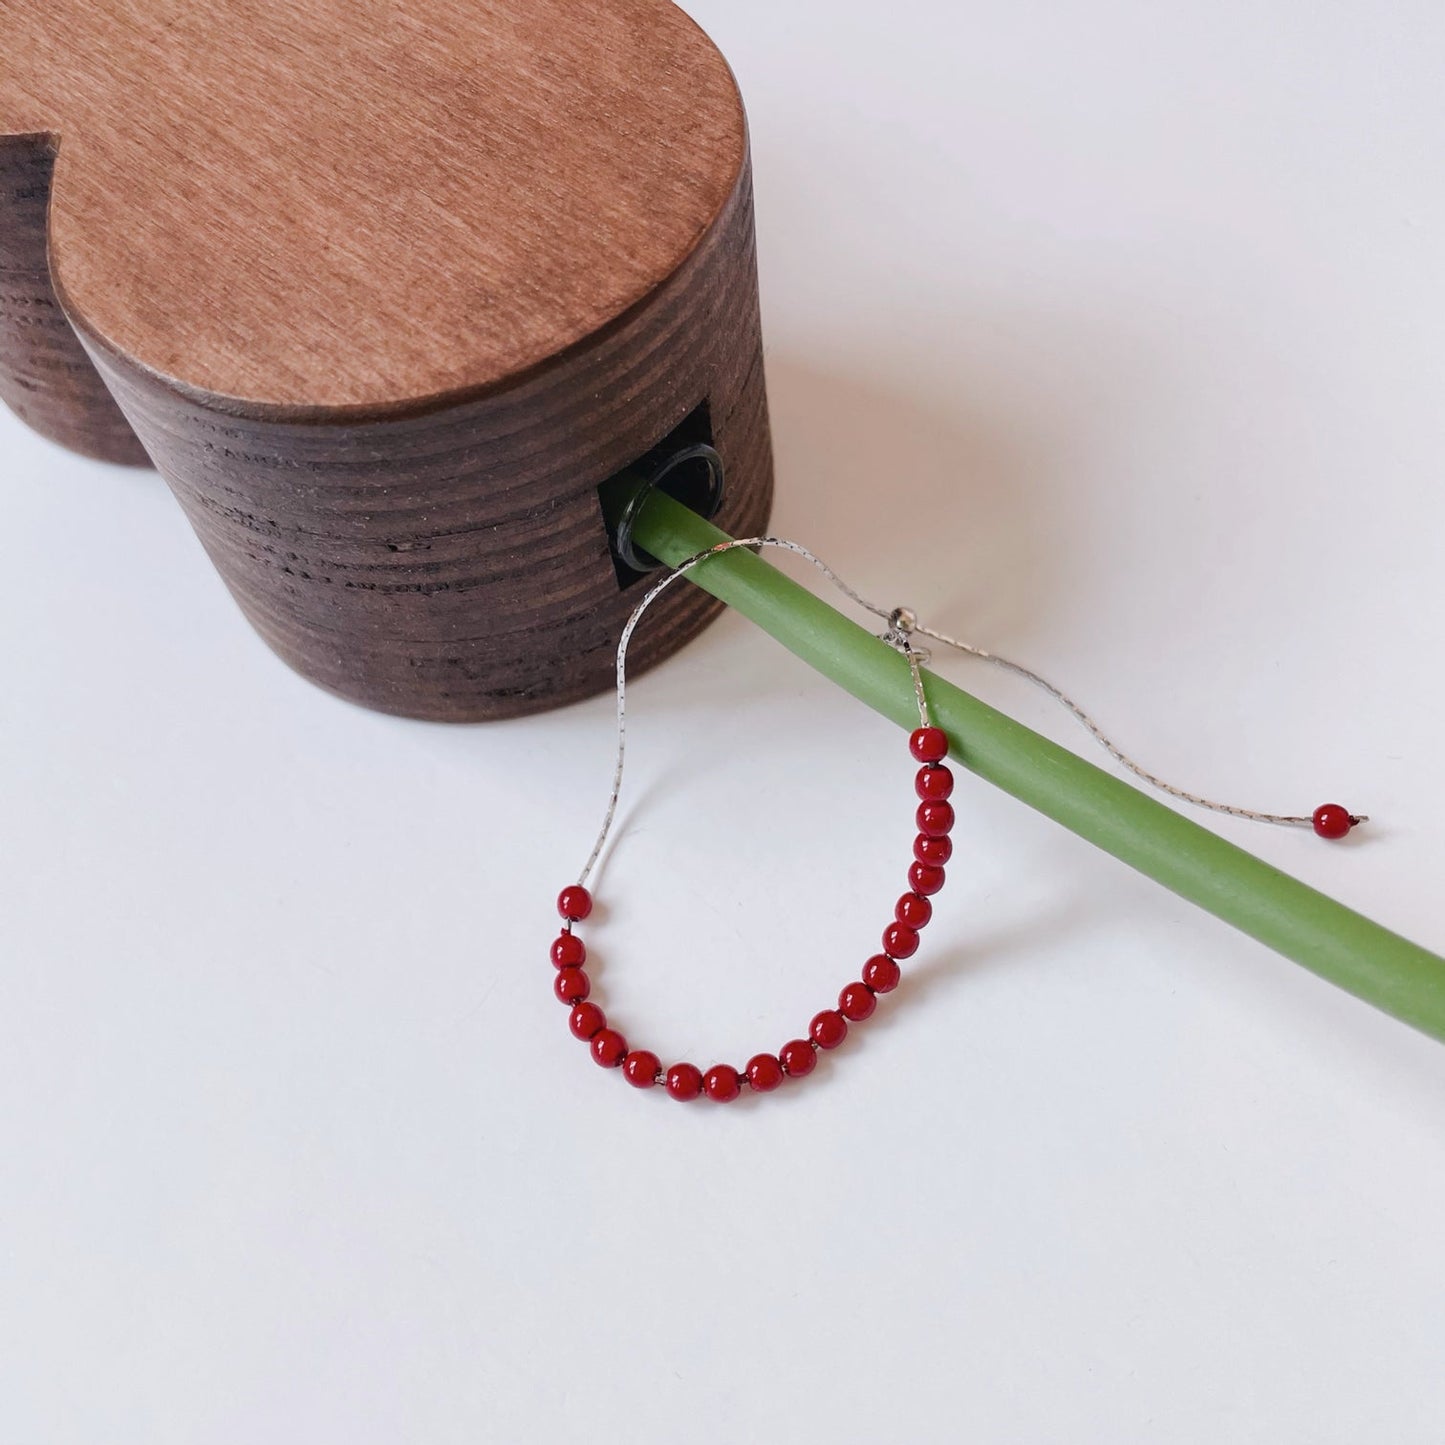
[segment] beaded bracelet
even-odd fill
[[[1225,804],[1182,790],[1145,771],[1110,740],[1086,711],[1041,675],[1004,658],[922,626],[906,607],[887,611],[858,594],[819,558],[798,543],[771,536],[726,541],[686,559],[647,592],[624,626],[617,649],[617,752],[611,795],[595,845],[576,882],[562,889],[556,903],[563,925],[551,948],[556,998],[570,1007],[570,1028],[600,1066],[619,1069],[626,1080],[639,1090],[662,1086],[670,1097],[684,1102],[704,1097],[722,1104],[737,1099],[745,1087],[764,1094],[814,1071],[818,1050],[839,1047],[852,1024],[865,1022],[876,1010],[879,996],[894,991],[901,979],[901,963],[918,951],[920,932],[933,918],[932,899],[943,887],[951,854],[953,772],[945,764],[950,744],[945,732],[931,723],[921,667],[930,655],[913,641],[918,634],[1008,670],[1037,685],[1068,709],[1116,760],[1151,785],[1193,805],[1260,822],[1311,828],[1320,838],[1339,839],[1364,820],[1337,804],[1323,804],[1310,815],[1272,814]],[[915,777],[917,834],[905,892],[882,936],[882,951],[868,958],[857,979],[841,989],[836,1008],[821,1010],[811,1021],[806,1038],[794,1038],[774,1053],[756,1053],[741,1069],[719,1062],[704,1071],[684,1060],[665,1067],[652,1049],[633,1049],[590,996],[586,946],[574,929],[592,913],[593,897],[587,886],[609,836],[620,797],[626,750],[626,655],[632,634],[652,601],[692,570],[723,551],[764,547],[778,547],[804,558],[861,607],[888,621],[881,638],[900,650],[909,664],[920,723],[909,737],[910,752],[921,765]]]
[[[919,934],[932,918],[932,897],[942,889],[951,850],[953,773],[944,763],[948,745],[943,730],[923,724],[910,735],[910,751],[922,764],[914,780],[918,797],[914,859],[908,870],[909,889],[897,901],[894,919],[882,933],[882,950],[864,963],[860,978],[842,988],[836,1008],[821,1010],[811,1021],[806,1038],[792,1039],[776,1053],[756,1053],[741,1070],[722,1062],[702,1071],[690,1062],[677,1062],[665,1069],[655,1051],[630,1048],[623,1034],[609,1025],[601,1008],[590,1000],[586,945],[572,929],[592,913],[592,896],[586,887],[578,883],[562,889],[556,904],[564,925],[551,950],[557,998],[571,1007],[570,1026],[573,1035],[589,1044],[593,1058],[604,1067],[620,1067],[624,1078],[637,1089],[662,1085],[671,1098],[688,1102],[703,1095],[719,1104],[738,1098],[744,1086],[763,1094],[814,1071],[817,1050],[835,1048],[845,1040],[850,1024],[863,1022],[876,1011],[878,996],[893,991],[901,979],[900,961],[910,958],[919,948]]]

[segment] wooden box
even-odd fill
[[[34,429],[87,456],[158,467],[245,615],[279,655],[312,681],[367,706],[423,718],[476,721],[551,708],[610,686],[614,641],[637,594],[610,549],[597,488],[663,444],[710,441],[727,465],[720,524],[748,534],[765,526],[773,485],[758,310],[750,165],[744,112],[730,69],[708,39],[668,0],[152,0],[9,0],[0,18],[0,396]],[[638,665],[656,662],[703,627],[715,606],[690,587],[668,595],[636,644]]]

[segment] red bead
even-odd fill
[[[653,1087],[657,1081],[657,1075],[660,1069],[660,1061],[655,1053],[644,1050],[628,1052],[622,1064],[623,1074],[628,1083],[639,1089]]]
[[[703,1077],[700,1071],[690,1063],[680,1062],[670,1067],[666,1073],[665,1088],[671,1097],[680,1101],[689,1101],[698,1098],[703,1088]]]
[[[730,1102],[739,1096],[741,1089],[740,1075],[736,1069],[726,1064],[718,1064],[709,1069],[703,1076],[702,1087],[708,1098],[715,1102]]]
[[[779,1051],[779,1059],[784,1072],[790,1077],[797,1078],[802,1077],[812,1072],[816,1065],[816,1052],[810,1041],[797,1039],[789,1042]]]
[[[950,861],[953,850],[951,839],[946,836],[933,837],[921,834],[916,837],[914,845],[914,857],[918,862],[941,867]]]
[[[572,933],[562,933],[551,946],[551,956],[554,966],[559,968],[582,965],[586,959],[586,950],[583,941]]]
[[[882,953],[869,958],[862,971],[862,978],[867,987],[876,994],[889,992],[896,988],[901,978],[901,971],[898,964],[894,959]]]
[[[839,1010],[849,1021],[860,1022],[870,1017],[876,1007],[876,996],[863,982],[854,982],[846,986],[841,992],[839,998]]]
[[[572,885],[563,889],[559,895],[557,905],[559,914],[565,919],[572,921],[581,921],[588,917],[592,908],[592,898],[587,889],[579,885]]]
[[[947,756],[948,744],[947,738],[943,730],[935,727],[920,727],[912,732],[910,739],[910,749],[915,759],[922,763],[938,763]]]
[[[895,913],[896,921],[917,931],[925,926],[932,918],[932,907],[927,898],[916,892],[910,892],[901,896],[896,906]]]
[[[817,1014],[811,1022],[809,1032],[812,1039],[820,1048],[832,1049],[842,1043],[847,1034],[848,1024],[842,1014],[835,1010],[826,1010]]]
[[[588,1042],[607,1025],[605,1015],[599,1006],[590,1002],[580,1002],[573,1008],[569,1021],[570,1028],[575,1037]]]
[[[946,880],[945,870],[940,866],[915,861],[909,868],[908,881],[914,893],[926,896],[934,895],[942,889]]]
[[[954,825],[955,815],[952,806],[947,801],[933,802],[926,801],[919,804],[916,814],[916,822],[919,832],[931,837],[943,836],[949,833]]]
[[[554,990],[558,999],[566,1004],[576,1004],[588,998],[590,991],[590,982],[584,970],[579,967],[565,967],[558,971],[554,980]]]
[[[884,951],[894,959],[909,958],[919,947],[919,939],[917,931],[907,925],[895,921],[885,929],[882,938]]]
[[[916,775],[915,786],[917,796],[923,800],[940,801],[947,800],[953,791],[954,779],[952,771],[945,766],[935,764],[922,767]]]
[[[629,1051],[624,1035],[611,1028],[605,1027],[591,1039],[591,1052],[596,1062],[603,1067],[611,1068],[619,1066]]]
[[[1325,804],[1315,809],[1312,819],[1314,831],[1322,838],[1333,840],[1342,839],[1350,832],[1356,821],[1345,808],[1337,804]]]
[[[751,1088],[758,1092],[768,1092],[778,1087],[783,1081],[784,1075],[782,1066],[778,1058],[769,1054],[759,1054],[750,1059],[744,1070]]]

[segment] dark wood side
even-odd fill
[[[0,136],[0,398],[33,429],[78,453],[102,460],[131,465],[147,465],[149,459],[74,334],[59,305],[53,288],[47,254],[47,216],[55,154],[49,136]]]
[[[695,252],[648,300],[564,355],[491,392],[410,415],[321,421],[229,413],[159,379],[82,331],[86,347],[246,615],[269,644],[300,673],[346,698],[389,712],[452,722],[502,718],[554,707],[611,687],[615,638],[639,594],[619,586],[596,496],[598,484],[647,452],[704,401],[729,478],[719,525],[744,536],[763,529],[771,506],[772,472],[759,320],[750,165],[744,164],[731,197]],[[635,644],[636,666],[647,667],[688,641],[718,608],[699,591],[680,588],[661,601]]]

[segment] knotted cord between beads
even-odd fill
[[[707,559],[738,548],[772,547],[791,552],[811,564],[856,605],[886,621],[889,627],[879,637],[902,651],[909,664],[923,726],[930,724],[920,665],[929,657],[911,644],[915,633],[1009,672],[1035,685],[1069,711],[1120,765],[1153,788],[1195,806],[1223,814],[1274,825],[1317,828],[1316,816],[1273,813],[1227,804],[1181,789],[1149,772],[1124,752],[1080,704],[1037,672],[1004,657],[921,624],[908,608],[884,608],[863,596],[807,547],[789,539],[766,536],[728,540],[688,557],[648,590],[629,618],[620,636],[617,653],[617,754],[612,787],[602,826],[577,883],[584,886],[598,862],[616,817],[625,763],[626,723],[626,656],[630,639],[645,612],[662,593]],[[1351,816],[1350,825],[1368,820],[1366,815]]]

